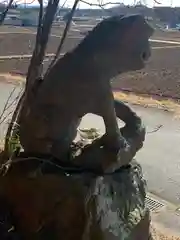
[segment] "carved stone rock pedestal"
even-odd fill
[[[89,172],[84,173],[72,172],[65,175],[65,169],[58,168],[56,172],[51,171],[49,165],[49,172],[45,173],[39,168],[33,169],[33,165],[31,162],[31,171],[21,164],[17,163],[13,164],[7,174],[0,179],[0,198],[1,202],[0,213],[1,218],[0,231],[0,239],[35,239],[76,240],[138,240],[149,240],[149,230],[150,220],[149,213],[145,206],[145,197],[146,193],[145,186],[145,182],[142,176],[142,171],[140,166],[134,160],[128,167],[124,167],[112,174],[101,176],[95,175]],[[24,162],[24,166],[28,165],[29,160]],[[14,237],[8,238],[9,234]]]
[[[150,235],[149,231],[150,227],[150,218],[148,209],[146,209],[145,204],[146,189],[145,188],[146,184],[142,176],[142,171],[141,166],[134,161],[130,166],[121,169],[115,173],[111,175],[96,178],[96,180],[91,185],[89,195],[87,199],[86,210],[87,218],[86,229],[84,233],[84,239],[89,239],[114,240],[118,239],[125,240],[148,240]]]

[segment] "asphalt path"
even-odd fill
[[[180,120],[174,117],[172,113],[169,113],[161,110],[150,108],[145,108],[137,106],[131,106],[142,118],[145,124],[147,129],[147,133],[146,138],[143,149],[142,149],[137,153],[136,158],[142,165],[144,171],[144,175],[147,180],[148,186],[148,191],[155,194],[164,199],[178,205],[180,204],[180,149],[179,145],[180,141]],[[83,119],[81,123],[82,128],[94,127],[99,129],[103,134],[104,130],[104,126],[102,118],[92,114],[87,114]],[[13,85],[9,84],[0,83],[0,114],[9,95],[13,88]],[[0,135],[1,139],[4,135],[8,124],[2,124],[0,130]],[[18,87],[13,95],[14,99],[19,91]],[[9,111],[13,109],[12,106]],[[160,130],[153,131],[157,129]]]
[[[180,120],[176,118],[170,113],[160,110],[152,108],[145,108],[137,106],[131,106],[142,118],[144,122],[147,129],[147,133],[146,138],[143,149],[142,149],[137,153],[136,158],[141,164],[143,168],[145,177],[148,183],[148,191],[172,203],[179,205],[180,203],[180,150],[179,146],[180,140]],[[89,116],[85,116],[82,122],[82,127],[96,127],[100,129],[104,133],[104,127],[103,122],[101,118],[91,114]]]

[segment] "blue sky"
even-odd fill
[[[180,0],[156,0],[162,3],[160,4],[163,6],[180,6]],[[103,3],[110,2],[123,2],[125,4],[133,4],[135,0],[100,0],[101,2],[103,1]],[[153,5],[157,6],[158,5],[153,3],[155,2],[152,0],[142,0],[142,2],[146,2],[146,5],[150,7],[154,6]],[[73,3],[73,0],[66,0],[66,6],[67,6],[71,7]],[[31,3],[33,1],[31,0],[18,0],[17,2],[20,3],[24,3],[26,1],[27,3]],[[87,8],[88,6],[87,4],[81,3],[79,5],[80,8]],[[97,4],[100,1],[98,0],[86,0],[89,2]],[[38,4],[37,0],[35,0],[33,4],[34,5]],[[65,0],[60,0],[60,4],[63,4]],[[4,0],[0,0],[0,2],[5,2]],[[95,8],[93,7],[88,7],[91,8]],[[106,7],[110,6],[112,5],[109,5]],[[136,0],[137,3],[138,0]],[[16,0],[14,1],[16,2]],[[46,1],[47,3],[47,0]]]

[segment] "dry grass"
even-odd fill
[[[15,75],[13,75],[9,73],[0,73],[0,81],[8,83],[17,84],[24,82],[25,82],[25,77],[18,75],[13,74]]]
[[[165,99],[158,100],[153,98],[149,96],[139,96],[131,93],[129,94],[124,93],[120,92],[114,92],[114,94],[115,98],[121,100],[130,104],[134,104],[139,105],[145,107],[152,107],[160,109],[167,111],[174,112],[176,116],[176,117],[180,117],[180,104],[179,104],[174,101],[170,99],[165,100]]]
[[[150,96],[140,96],[132,93],[114,92],[114,96],[118,99],[128,103],[133,104],[139,105],[145,107],[152,107],[165,110],[168,111],[174,112],[178,118],[180,115],[180,104],[170,99],[158,99],[160,100],[155,99]],[[17,75],[13,75],[9,73],[0,73],[0,81],[11,83],[15,84],[25,82],[25,77],[23,76]]]

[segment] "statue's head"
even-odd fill
[[[120,73],[129,71],[142,69],[145,65],[145,63],[149,58],[151,54],[150,48],[149,39],[152,35],[154,31],[146,21],[143,16],[139,15],[131,15],[127,16],[114,16],[106,19],[101,22],[91,31],[88,34],[77,47],[77,51],[80,51],[85,57],[94,59],[95,63],[99,66],[102,71],[105,70],[110,72],[110,76],[114,76]]]

